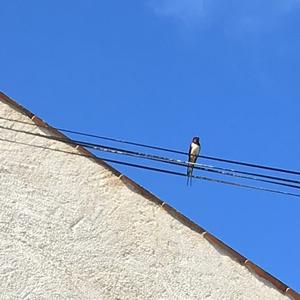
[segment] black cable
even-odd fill
[[[202,164],[200,165],[207,168],[218,170],[221,171],[230,172],[243,175],[255,176],[258,177],[274,180],[286,182],[298,184],[300,184],[300,181],[296,180],[288,179],[275,176],[268,175],[255,173],[251,172],[242,171],[231,169],[218,167]],[[29,125],[36,126],[48,129],[50,128],[46,126],[42,126],[27,122],[0,117],[0,119],[16,122]],[[100,138],[100,136],[82,133],[77,131],[68,130],[57,128],[54,129],[77,134],[85,136],[96,137]],[[108,138],[102,137],[101,138],[111,141],[121,141],[112,138]],[[128,142],[123,141],[123,143],[127,143],[128,144],[141,146],[141,144],[134,143]],[[175,153],[187,154],[185,152],[177,151],[178,152],[175,151]],[[89,143],[93,146],[99,146],[99,144],[95,144]],[[165,148],[153,147],[151,148],[158,149],[163,149]],[[88,143],[85,144],[86,148]]]
[[[190,166],[188,163],[177,160],[150,155],[145,154],[122,149],[118,148],[104,146],[92,146],[84,143],[80,145],[91,149],[109,153],[126,155],[128,156],[141,157],[145,159],[152,160],[175,165],[186,167]],[[293,188],[300,189],[300,186],[292,184],[288,184],[274,181],[270,180],[266,180],[259,178],[235,174],[235,173],[211,169],[203,166],[199,164],[194,164],[193,168],[196,169],[209,172],[225,175],[239,178],[257,181],[272,184],[289,187]]]
[[[246,175],[255,176],[263,178],[271,179],[281,181],[293,183],[300,184],[300,181],[296,180],[283,178],[281,177],[268,175],[255,173],[251,172],[241,171],[233,169],[224,168],[211,166],[212,165],[203,165],[205,166],[222,171],[226,171],[235,173],[240,174]]]
[[[44,135],[37,133],[28,132],[28,131],[14,129],[0,126],[0,128],[26,134],[63,142],[74,145],[78,145],[92,149],[110,153],[127,155],[137,157],[141,157],[147,159],[158,161],[165,163],[187,167],[189,164],[185,162],[178,160],[171,159],[158,156],[145,154],[123,149],[112,147],[105,146],[81,141],[51,136]],[[195,164],[194,167],[196,169],[231,176],[245,179],[258,181],[266,183],[273,184],[295,188],[300,189],[300,186],[282,183],[253,177],[237,175],[237,174],[220,171],[207,168],[199,164]]]
[[[246,179],[250,179],[277,184],[280,184],[272,181],[269,181],[257,178],[251,178],[249,176],[254,176],[264,178],[293,183],[300,184],[300,181],[296,180],[288,179],[275,176],[266,175],[248,172],[244,171],[240,171],[207,165],[203,164],[195,163],[194,165],[194,169],[198,169],[206,171],[232,176],[234,176]],[[171,163],[187,167],[189,164],[180,160],[170,159],[170,158],[147,154],[113,147],[87,142],[75,140],[70,140],[81,145],[95,150],[104,151],[107,149],[115,151],[119,154],[123,154],[155,160],[167,163]],[[285,184],[281,184],[287,186],[296,188],[300,188],[299,186]],[[242,176],[242,175],[250,175],[248,176]],[[241,175],[236,175],[238,174],[243,174]]]
[[[121,143],[131,145],[152,149],[157,150],[185,155],[189,154],[186,152],[161,147],[153,146],[141,143],[132,142],[119,139],[112,138],[98,135],[84,133],[79,131],[70,130],[62,128],[58,128],[52,127],[55,129],[63,132],[90,137]],[[262,169],[290,174],[295,175],[300,175],[300,171],[289,170],[281,168],[267,166],[250,163],[243,162],[232,160],[224,159],[217,157],[208,156],[202,155],[197,156],[204,159],[205,159],[233,164],[250,167]],[[34,125],[39,127],[48,128],[50,127],[34,124],[28,123],[16,120],[0,117],[0,119],[3,119],[16,122],[24,123],[30,125]]]
[[[297,194],[283,191],[265,188],[252,186],[243,184],[235,183],[236,182],[227,181],[201,176],[192,175],[191,177],[197,179],[204,180],[212,182],[235,186],[238,187],[252,189],[256,190],[269,192],[287,195],[291,196],[300,197],[300,194]],[[98,158],[105,161],[112,163],[115,163],[133,167],[140,168],[163,173],[166,173],[174,175],[187,177],[186,173],[181,173],[173,171],[145,166],[141,165],[124,162],[119,161],[100,157],[96,157]]]
[[[72,155],[77,155],[101,161],[123,165],[152,171],[179,176],[186,177],[188,176],[184,173],[177,172],[164,169],[156,168],[143,165],[135,164],[106,158],[97,156],[81,154],[79,154],[72,152],[50,148],[46,148],[48,150],[53,151],[57,151]],[[280,194],[288,196],[300,197],[300,194],[297,194],[283,191],[248,185],[236,183],[235,182],[227,181],[201,176],[192,175],[192,177],[199,180],[203,180],[216,183],[220,183],[237,187],[244,188],[274,193]],[[42,147],[44,150],[46,147],[36,145],[28,144],[21,142],[13,141],[5,139],[0,139],[0,140],[8,142],[16,143],[33,147],[38,147],[38,148]]]

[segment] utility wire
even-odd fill
[[[300,194],[298,194],[277,190],[259,187],[243,184],[236,183],[234,182],[215,179],[203,176],[192,175],[191,177],[197,179],[204,180],[212,182],[235,186],[237,187],[244,188],[252,189],[262,191],[287,195],[291,196],[300,197]],[[153,171],[174,175],[186,177],[188,176],[184,173],[177,172],[168,170],[150,167],[142,165],[134,164],[115,160],[104,158],[102,158],[98,157],[98,158],[107,162],[115,163],[133,167],[145,169]]]
[[[101,161],[123,165],[146,170],[162,173],[178,176],[186,177],[187,175],[184,173],[177,172],[164,169],[151,167],[143,165],[130,163],[118,160],[109,159],[104,157],[95,156],[91,155],[79,154],[72,152],[63,151],[61,152],[72,155],[77,155]],[[211,182],[224,184],[227,185],[255,190],[273,193],[281,194],[287,196],[300,197],[300,194],[292,193],[284,191],[266,188],[253,186],[229,181],[222,180],[201,176],[192,175],[191,177],[199,180],[203,180]],[[0,139],[2,141],[17,143],[33,147],[41,147],[39,146],[30,144],[26,144],[22,142],[13,141],[5,139]],[[48,150],[53,151],[61,151],[57,149],[47,148]]]
[[[136,152],[128,150],[117,148],[100,145],[76,140],[72,140],[64,138],[57,137],[44,135],[38,133],[34,133],[26,131],[9,128],[0,126],[0,128],[14,131],[22,133],[42,137],[40,138],[45,138],[59,141],[74,145],[78,145],[103,152],[107,152],[115,154],[119,154],[152,160],[170,164],[186,167],[190,165],[188,162],[185,162],[168,158]],[[228,172],[212,169],[201,164],[193,164],[194,168],[204,171],[216,173],[218,174],[231,176],[240,178],[245,179],[258,181],[266,183],[279,185],[289,187],[300,189],[300,186],[289,184],[268,180],[264,180],[260,178],[249,176],[240,175],[230,172]]]
[[[180,166],[186,167],[190,166],[190,163],[179,160],[176,160],[164,157],[131,151],[123,149],[105,146],[92,144],[83,142],[79,145],[98,151],[99,151],[130,156],[147,159]],[[194,163],[193,166],[194,169],[220,174],[244,179],[252,180],[266,183],[278,185],[300,189],[300,185],[288,184],[274,181],[270,180],[266,180],[259,178],[251,176],[240,175],[233,173],[235,172],[230,172],[219,170],[214,169],[205,165]],[[79,140],[74,143],[79,144],[80,142]],[[295,182],[300,183],[299,180]],[[279,178],[276,180],[280,180]],[[73,140],[72,143],[73,145]]]
[[[85,133],[83,132],[53,127],[55,129],[64,132],[78,135],[100,139],[115,142],[131,145],[152,149],[157,150],[185,155],[189,155],[187,152],[179,151],[178,150],[161,147],[154,146],[141,143],[132,142],[114,138],[92,134]],[[217,157],[208,156],[202,155],[197,156],[204,159],[222,162],[239,165],[249,167],[257,168],[272,171],[285,173],[295,175],[300,175],[299,171],[290,170],[281,168],[266,166],[252,163],[242,162],[234,160],[230,160]],[[0,117],[0,119],[3,119],[11,121],[23,123],[49,129],[49,127],[45,126],[38,125],[25,122],[6,118]]]
[[[239,174],[253,176],[280,181],[293,183],[300,184],[300,181],[296,180],[283,178],[275,176],[268,175],[255,173],[251,172],[237,170],[233,169],[218,167],[213,166],[204,164],[199,164],[199,165],[213,169],[222,171],[231,172]],[[113,138],[101,137],[97,135],[83,133],[81,132],[63,129],[58,128],[54,128],[54,129],[59,130],[65,132],[91,137],[100,138],[111,141],[120,142],[121,142],[121,140],[117,140]],[[8,118],[0,117],[0,119],[6,120],[10,121],[38,127],[49,129],[49,127],[45,126],[37,125],[33,123],[30,123],[18,120],[10,119]],[[124,141],[121,143],[133,145],[142,146],[142,144]],[[161,149],[165,149],[166,148],[154,147],[156,146],[152,146],[150,147],[157,150]],[[175,151],[176,154],[177,153],[184,154],[186,155],[187,153],[179,151]],[[169,151],[174,152],[173,149]],[[93,144],[96,145],[98,144]]]

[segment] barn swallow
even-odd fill
[[[199,141],[199,137],[194,137],[192,140],[191,144],[190,144],[188,161],[189,163],[187,170],[187,186],[190,182],[190,186],[192,182],[192,175],[194,164],[195,164],[197,159],[200,152],[201,146]]]

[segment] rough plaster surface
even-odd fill
[[[213,299],[289,299],[264,281],[257,278],[244,267],[217,250],[199,234],[184,226],[160,207],[127,188],[120,179],[104,168],[87,158],[54,150],[78,153],[73,148],[63,143],[1,129],[0,130],[0,299]],[[0,116],[27,122],[32,121],[0,101]],[[32,132],[45,133],[35,126],[0,120],[0,125]],[[19,142],[8,142],[2,139]]]

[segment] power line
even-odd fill
[[[100,151],[105,152],[130,156],[147,159],[180,166],[186,167],[190,166],[188,162],[184,162],[180,160],[176,160],[164,157],[163,157],[141,153],[136,152],[123,149],[105,146],[90,144],[84,142],[80,145],[91,149]],[[271,180],[266,180],[259,178],[251,176],[239,175],[232,172],[228,172],[220,170],[212,169],[215,167],[206,167],[205,165],[194,163],[193,166],[194,169],[220,174],[244,179],[252,180],[266,183],[278,185],[300,189],[300,186],[292,184],[288,184]],[[81,142],[77,141],[74,143],[77,144]],[[277,180],[282,180],[282,179],[277,177]],[[294,182],[300,183],[298,180]]]
[[[181,166],[186,167],[189,165],[188,163],[173,159],[150,155],[122,149],[94,144],[80,141],[57,137],[44,135],[37,133],[28,132],[23,130],[14,129],[0,126],[0,128],[17,132],[30,135],[37,136],[43,138],[54,140],[74,145],[78,145],[93,149],[94,150],[99,150],[103,152],[107,152],[117,154],[130,155],[128,156],[140,157],[148,159]],[[266,183],[273,184],[295,188],[300,188],[300,186],[271,181],[269,180],[263,180],[259,178],[238,175],[233,173],[227,173],[203,167],[201,164],[195,164],[194,168],[199,170],[211,172],[216,173],[223,175],[228,175],[236,177],[250,180],[254,180]]]
[[[64,132],[78,135],[100,139],[115,142],[147,148],[157,150],[184,155],[188,155],[188,153],[183,151],[161,147],[140,143],[133,142],[109,137],[86,133],[78,131],[61,128],[51,127],[54,129]],[[257,168],[272,171],[285,173],[295,175],[300,175],[299,171],[290,170],[281,168],[274,167],[261,165],[257,164],[238,161],[234,160],[230,160],[217,157],[208,156],[202,155],[197,156],[204,159],[233,164],[249,167]],[[7,120],[36,126],[49,129],[49,127],[45,126],[38,125],[16,120],[0,117],[0,119],[4,119]]]
[[[151,167],[143,165],[135,164],[117,160],[110,159],[103,157],[96,156],[76,153],[63,150],[56,149],[50,148],[46,148],[47,150],[54,151],[62,152],[66,154],[75,155],[86,157],[101,161],[123,165],[146,170],[178,176],[184,177],[188,176],[184,173],[177,172],[164,169]],[[227,185],[255,190],[267,192],[280,194],[288,196],[300,197],[300,194],[292,193],[284,191],[266,188],[253,186],[229,181],[227,181],[201,176],[192,175],[191,177],[199,180],[203,180],[211,182],[224,184]],[[9,140],[0,138],[1,141],[16,143],[28,146],[41,148],[45,149],[45,147],[36,145],[28,144],[22,142],[14,141]]]
[[[29,132],[22,130],[13,129],[0,126],[0,128],[16,131],[21,133],[33,135],[38,136],[44,138],[52,139],[68,143],[74,145],[80,145],[94,150],[116,154],[120,154],[124,155],[137,157],[152,160],[159,161],[165,163],[173,164],[186,167],[190,164],[180,160],[176,160],[155,155],[151,155],[118,148],[106,146],[101,145],[77,140],[74,140],[56,137],[51,136],[47,136],[36,133]],[[265,180],[251,176],[238,175],[231,171],[230,172],[226,172],[217,168],[213,169],[214,167],[204,165],[195,163],[193,168],[205,171],[246,179],[258,181],[273,184],[295,188],[300,188],[300,186],[278,182],[270,180]],[[285,180],[277,177],[277,180]],[[300,183],[297,180],[296,183]]]
[[[236,182],[227,181],[216,179],[211,178],[203,176],[192,175],[191,177],[197,179],[204,180],[212,182],[235,186],[238,187],[252,189],[262,191],[275,193],[287,195],[291,196],[300,197],[300,194],[298,194],[277,190],[260,187],[252,186],[244,184],[234,183]],[[186,173],[181,173],[173,171],[162,169],[145,166],[141,165],[124,162],[119,161],[105,158],[100,158],[99,156],[99,159],[109,162],[114,163],[145,169],[158,172],[171,174],[174,175],[187,177]]]
[[[198,165],[209,168],[221,171],[231,172],[239,174],[259,177],[274,180],[293,183],[300,184],[300,181],[296,180],[283,178],[275,176],[268,175],[250,172],[237,170],[233,169],[218,167],[213,166],[204,164],[196,164]],[[76,131],[58,128],[53,128],[64,132],[73,133],[79,135],[91,137],[100,138],[105,140],[117,142],[121,142],[125,144],[135,145],[139,146],[143,146],[143,144],[136,143],[118,140],[113,138],[103,137],[101,137],[97,135],[89,134]],[[49,129],[50,127],[39,125],[18,120],[1,117],[0,118],[1,119],[10,121],[38,127]],[[174,150],[170,150],[170,152],[178,153],[187,155],[187,153],[179,151]],[[150,148],[160,150],[160,149],[164,150],[165,148],[156,147],[154,146],[148,147]],[[99,145],[90,143],[88,144],[95,145]]]

